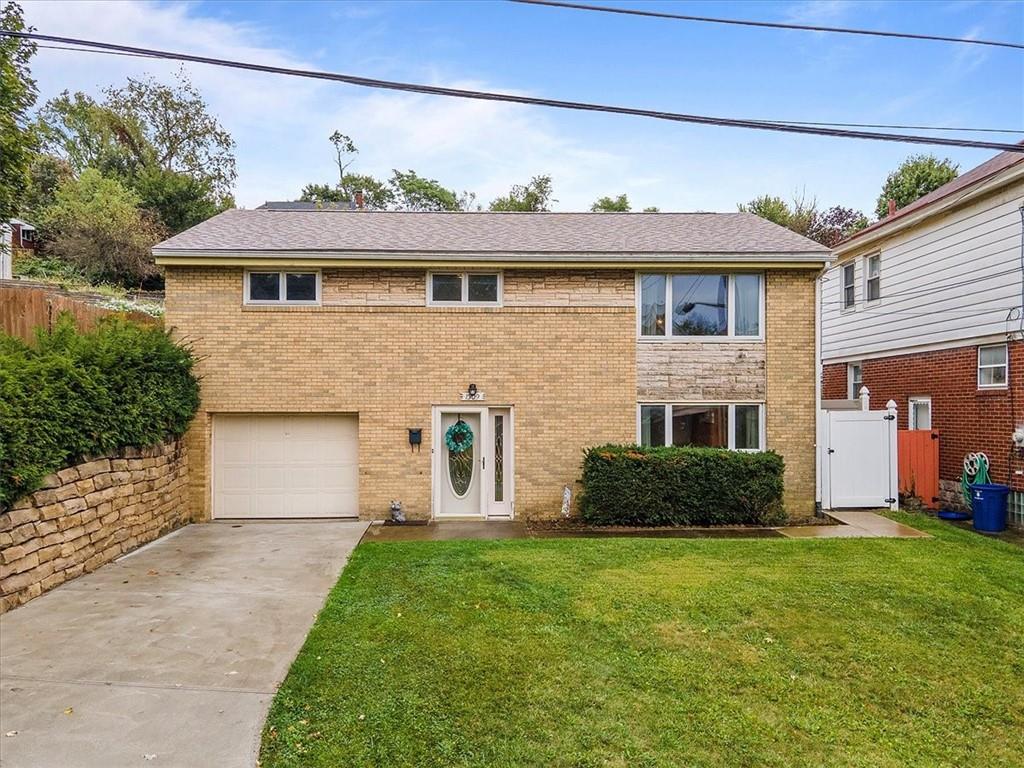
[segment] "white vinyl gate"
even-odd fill
[[[898,480],[896,403],[891,400],[887,403],[887,410],[869,410],[865,391],[862,396],[863,410],[828,410],[822,412],[821,458],[822,476],[822,505],[824,509],[889,507],[892,511],[898,509]]]

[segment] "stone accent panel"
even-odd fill
[[[187,451],[178,440],[147,449],[125,449],[117,454],[69,467],[47,477],[41,489],[15,503],[10,510],[0,514],[0,612],[4,612],[82,574],[87,573],[189,521]]]
[[[790,515],[806,515],[813,512],[816,492],[815,417],[815,320],[814,305],[816,270],[801,270],[766,271],[766,370],[767,388],[766,409],[767,447],[783,456],[785,463],[785,506]]]
[[[637,342],[637,392],[639,401],[655,402],[764,401],[766,393],[766,345],[762,342],[683,342]]]
[[[633,271],[585,269],[556,271],[531,269],[505,269],[503,273],[503,305],[520,307],[594,306],[632,308],[634,297],[634,275]],[[322,274],[322,306],[352,306],[423,307],[426,302],[426,269],[351,268],[347,269],[323,269]]]

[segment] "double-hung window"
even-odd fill
[[[850,263],[843,266],[841,271],[842,281],[841,289],[842,295],[842,309],[849,309],[855,307],[855,263]]]
[[[760,338],[763,321],[763,280],[761,274],[651,274],[641,273],[638,277],[638,334],[641,339],[711,337]]]
[[[916,396],[909,399],[908,420],[908,425],[910,430],[930,430],[932,426],[931,414],[932,408],[931,396]]]
[[[880,286],[881,276],[881,254],[875,254],[865,257],[865,300],[869,302],[880,300],[881,296]]]
[[[860,395],[860,390],[863,385],[862,364],[858,362],[853,363],[849,363],[847,367],[847,376],[849,387],[849,391],[848,395],[849,399],[857,399]]]
[[[502,297],[502,273],[452,272],[435,272],[428,275],[427,300],[428,305],[451,306],[500,306]]]
[[[245,273],[245,304],[280,304],[315,305],[320,303],[321,289],[321,277],[319,271],[273,271],[253,270]]]
[[[645,446],[696,446],[755,451],[764,449],[763,404],[726,404],[710,405],[677,403],[673,404],[640,404],[638,415],[638,442]]]
[[[999,388],[1007,386],[1008,378],[1008,348],[1006,344],[978,346],[977,379],[979,388]]]

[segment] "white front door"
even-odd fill
[[[434,422],[434,512],[436,517],[467,517],[511,519],[513,515],[512,434],[512,408],[494,408],[475,406],[436,407]]]

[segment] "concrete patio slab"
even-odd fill
[[[5,768],[28,766],[253,766],[266,710],[344,564],[366,529],[366,523],[315,522],[255,523],[192,525],[0,617],[0,718],[5,733],[17,731],[16,735],[0,738],[0,760]]]
[[[840,510],[831,510],[826,513],[842,525],[784,527],[778,530],[785,536],[791,538],[815,538],[820,539],[843,538],[931,538],[930,534],[897,522],[871,511],[859,510],[844,511]]]

